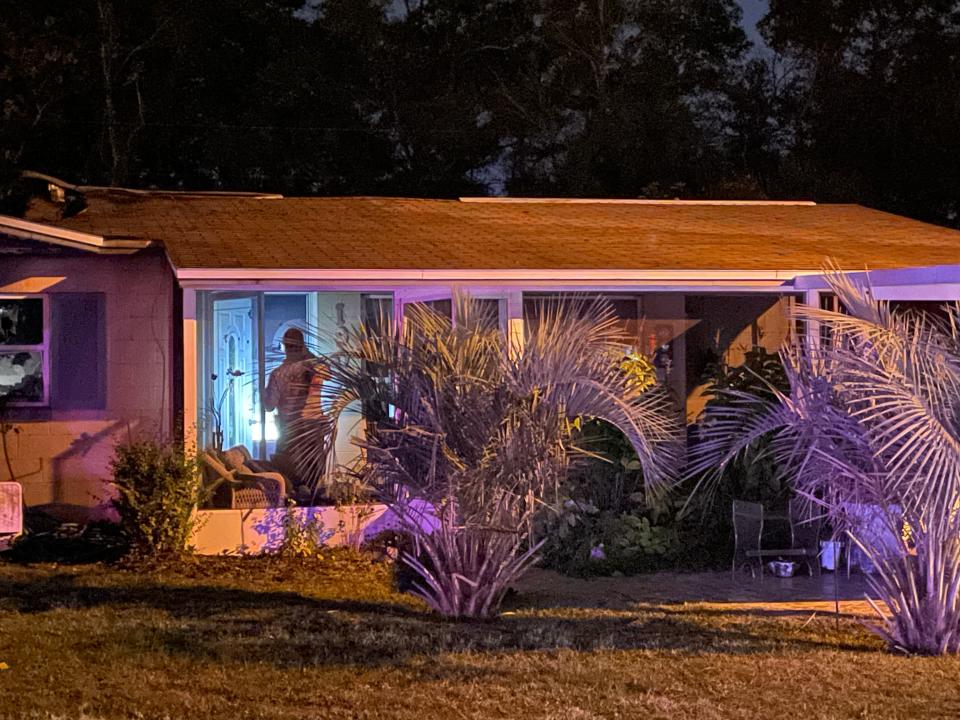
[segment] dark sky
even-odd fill
[[[756,30],[756,23],[765,15],[767,8],[767,0],[738,0],[743,12],[743,25],[751,42],[753,42],[756,49],[762,52],[766,47]]]

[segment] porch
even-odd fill
[[[703,408],[710,371],[718,365],[738,366],[752,347],[774,352],[786,341],[805,331],[812,343],[818,340],[818,328],[794,328],[789,309],[798,302],[827,308],[833,301],[821,276],[809,272],[782,279],[780,273],[710,272],[643,272],[614,284],[609,278],[549,280],[538,274],[521,281],[514,272],[488,280],[464,272],[435,277],[401,278],[390,284],[375,276],[367,281],[317,277],[312,282],[304,272],[283,273],[211,271],[205,276],[183,272],[183,391],[184,425],[187,441],[202,450],[213,446],[217,437],[224,448],[241,447],[254,459],[265,464],[276,458],[279,430],[274,414],[268,411],[262,399],[271,373],[283,360],[281,337],[291,327],[305,331],[308,349],[320,358],[336,352],[338,339],[353,325],[382,323],[385,317],[401,324],[412,306],[425,306],[453,318],[453,294],[462,291],[488,304],[499,328],[516,344],[521,345],[542,301],[571,296],[602,297],[610,303],[623,330],[623,354],[640,353],[653,359],[660,380],[670,388],[679,410],[691,424]],[[960,295],[954,272],[945,267],[877,271],[858,279],[870,282],[876,297],[930,310]],[[355,440],[365,432],[359,407],[341,415],[327,463],[328,477],[361,461]],[[288,468],[287,486],[296,488],[301,480]]]
[[[201,449],[243,447],[253,460],[266,464],[276,459],[279,435],[276,419],[262,400],[271,374],[283,359],[280,340],[290,327],[303,330],[309,351],[322,359],[336,352],[336,342],[351,326],[381,322],[384,317],[401,324],[412,306],[423,305],[453,318],[453,294],[461,290],[488,304],[499,328],[516,344],[521,344],[542,303],[573,295],[604,298],[612,306],[622,330],[624,354],[640,353],[653,359],[660,380],[670,388],[678,408],[692,423],[702,407],[706,376],[717,363],[738,364],[752,347],[761,346],[772,353],[795,332],[788,318],[791,305],[804,299],[792,286],[776,279],[749,285],[720,277],[697,285],[677,280],[615,285],[504,282],[500,285],[469,283],[386,285],[306,285],[276,280],[256,285],[190,282],[184,290],[184,423],[187,440]],[[361,460],[354,438],[362,437],[364,427],[358,407],[341,417],[327,466],[330,475]],[[298,485],[298,477],[288,477],[289,484]]]

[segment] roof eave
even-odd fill
[[[149,240],[130,238],[117,239],[71,230],[64,228],[0,215],[0,233],[20,238],[68,247],[103,255],[131,254],[152,246],[153,242]]]
[[[547,268],[525,269],[482,269],[460,268],[436,269],[383,269],[363,268],[351,269],[329,268],[302,269],[264,268],[210,268],[180,267],[175,270],[179,281],[366,281],[387,282],[391,281],[460,282],[491,281],[541,281],[560,282],[564,281],[629,282],[662,282],[767,283],[781,285],[792,281],[799,276],[821,274],[821,269],[758,270],[722,269],[553,269]]]

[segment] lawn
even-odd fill
[[[271,559],[200,559],[173,569],[136,571],[99,565],[72,566],[0,564],[0,672],[0,717],[171,718],[525,718],[671,718],[935,718],[960,716],[960,659],[894,657],[853,619],[843,618],[838,629],[828,613],[768,612],[714,604],[651,604],[612,596],[608,607],[557,607],[541,593],[521,592],[508,600],[506,613],[494,622],[444,622],[395,589],[391,568],[351,554],[330,553],[323,560],[306,562]]]

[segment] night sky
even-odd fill
[[[754,43],[755,48],[761,50],[766,46],[756,30],[756,24],[765,15],[767,8],[767,0],[738,0],[743,12],[743,25],[751,42]]]

